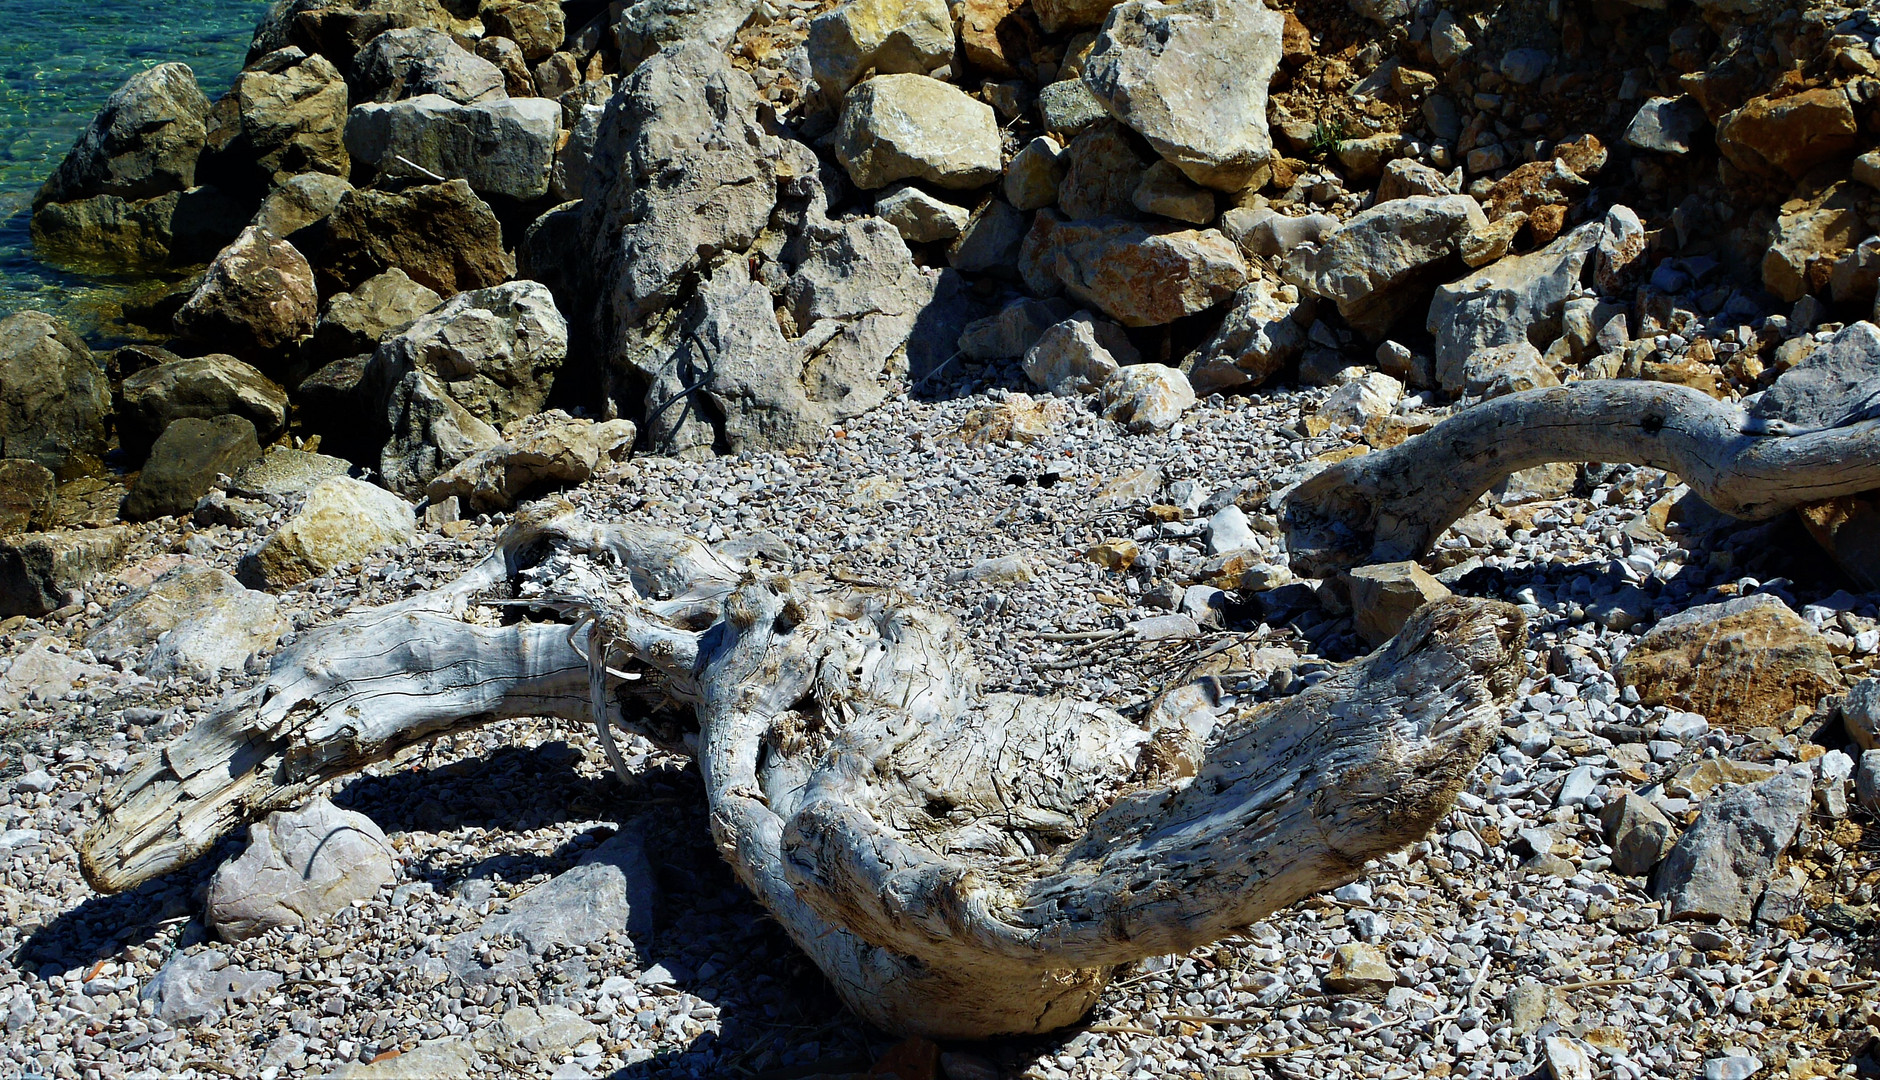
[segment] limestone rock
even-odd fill
[[[277,811],[250,827],[248,848],[218,869],[209,882],[206,918],[219,937],[232,943],[249,939],[277,926],[312,926],[358,899],[372,898],[394,876],[393,854],[389,841],[370,817],[339,808],[321,796],[293,811]]]
[[[230,474],[262,456],[254,424],[242,416],[224,415],[211,418],[185,417],[170,423],[155,441],[140,474],[123,502],[122,515],[128,520],[138,521],[190,512],[215,483],[217,476]]]
[[[0,320],[0,457],[33,460],[65,480],[97,467],[106,450],[105,422],[110,409],[110,390],[103,371],[83,341],[56,318],[29,310]]]
[[[1602,220],[1602,230],[1592,256],[1594,282],[1605,295],[1620,295],[1641,267],[1646,247],[1646,231],[1636,212],[1622,205],[1613,205]]]
[[[484,32],[477,20],[460,18],[438,0],[279,0],[270,6],[256,28],[246,63],[251,66],[270,53],[291,46],[322,55],[337,66],[349,66],[360,50],[374,38],[389,30],[412,27],[428,27],[448,32],[469,41]],[[452,3],[459,10],[469,5]]]
[[[302,173],[287,178],[267,196],[249,224],[278,237],[286,238],[297,231],[324,220],[353,187],[344,178],[324,173]]]
[[[1395,158],[1384,165],[1374,201],[1380,203],[1412,195],[1440,197],[1454,193],[1443,174],[1432,167],[1409,158]]]
[[[952,62],[955,44],[954,24],[944,0],[850,0],[810,21],[806,45],[812,74],[816,82],[818,99],[827,104],[839,102],[864,73],[872,69],[877,74],[926,74]]]
[[[1039,42],[1040,34],[1032,7],[1021,0],[965,0],[959,12],[960,59],[972,68],[991,76],[1008,77],[1020,74],[1021,65],[1029,66],[1029,60]]]
[[[326,480],[347,475],[351,469],[350,463],[337,457],[276,445],[268,448],[262,459],[244,467],[234,474],[228,487],[229,493],[253,499],[281,499],[303,495]]]
[[[341,563],[356,562],[382,549],[409,542],[416,534],[415,514],[410,504],[382,488],[346,477],[335,477],[310,490],[303,505],[280,528],[243,560],[238,572],[246,584],[273,591],[291,587],[326,573]]]
[[[241,416],[253,423],[260,441],[271,441],[287,426],[288,395],[254,367],[228,355],[212,355],[166,362],[129,375],[120,386],[119,437],[126,451],[134,455],[146,451],[173,422],[188,416],[207,420],[227,413]]]
[[[479,419],[494,425],[540,412],[568,350],[568,325],[547,288],[536,282],[521,280],[456,295],[380,344],[373,361],[386,385],[395,384],[409,371],[423,371],[437,379],[449,395]]]
[[[329,218],[326,242],[318,270],[324,292],[348,291],[370,278],[398,267],[415,281],[443,295],[500,284],[514,274],[514,261],[504,250],[500,225],[494,214],[463,179],[455,179],[443,184],[412,187],[396,192],[361,189],[345,194]]]
[[[1453,392],[1465,387],[1470,354],[1489,348],[1528,343],[1538,348],[1560,336],[1562,311],[1567,298],[1580,284],[1588,261],[1604,232],[1601,223],[1590,223],[1560,237],[1538,252],[1503,259],[1436,290],[1425,326],[1435,337],[1435,374],[1440,386]]]
[[[1064,138],[1073,137],[1108,119],[1110,115],[1105,105],[1080,78],[1066,78],[1042,87],[1038,94],[1037,105],[1044,128],[1050,134]]]
[[[1669,851],[1653,884],[1653,897],[1669,902],[1671,918],[1725,919],[1742,926],[1748,923],[1779,856],[1793,840],[1812,802],[1812,770],[1806,766],[1795,766],[1762,783],[1726,788],[1706,799],[1697,820]]]
[[[1848,325],[1798,363],[1786,370],[1764,391],[1744,401],[1749,416],[1777,431],[1803,431],[1844,426],[1880,416],[1880,329],[1870,322],[1860,321]]]
[[[1630,876],[1643,876],[1649,873],[1664,856],[1677,836],[1677,831],[1670,820],[1649,800],[1630,791],[1609,803],[1601,812],[1601,820],[1607,842],[1612,848],[1612,867],[1614,872]]]
[[[1450,595],[1450,590],[1412,561],[1358,567],[1344,573],[1344,584],[1349,594],[1356,630],[1370,645],[1380,645],[1396,635],[1410,615],[1424,604]]]
[[[391,1058],[345,1062],[331,1073],[332,1080],[432,1080],[439,1077],[472,1075],[479,1061],[467,1038],[446,1038],[419,1042],[416,1047]]]
[[[1140,355],[1121,328],[1083,312],[1078,312],[1070,318],[1049,327],[1024,354],[1023,369],[1033,383],[1060,394],[1082,394],[1098,391],[1122,366],[1139,363]]]
[[[238,189],[268,190],[291,175],[310,171],[346,177],[351,169],[343,138],[347,118],[348,87],[339,69],[322,55],[308,55],[296,47],[287,47],[257,59],[236,78],[228,94],[218,101],[212,112],[208,148],[202,160],[202,172]]]
[[[1102,24],[1110,10],[1116,6],[1114,0],[1033,0],[1041,28],[1048,33],[1058,33],[1065,30],[1096,27]]]
[[[1382,951],[1373,945],[1362,943],[1348,943],[1335,948],[1330,970],[1324,980],[1325,990],[1336,993],[1365,992],[1380,992],[1396,985],[1396,975]]]
[[[1698,138],[1708,128],[1708,120],[1701,106],[1686,94],[1673,98],[1651,97],[1639,108],[1622,136],[1627,144],[1638,149],[1678,155],[1689,154]]]
[[[1635,687],[1645,705],[1667,705],[1703,715],[1714,726],[1738,732],[1774,723],[1793,707],[1813,709],[1822,697],[1841,689],[1841,679],[1830,650],[1815,629],[1772,595],[1761,593],[1720,603],[1692,608],[1660,621],[1627,654],[1616,672],[1620,684]]]
[[[118,526],[98,529],[81,529],[28,533],[0,538],[0,618],[16,615],[40,616],[64,606],[71,591],[81,589],[92,577],[121,558],[129,541],[129,527]]]
[[[985,201],[969,218],[960,235],[948,250],[948,263],[957,270],[1011,276],[1028,226],[1026,217],[1001,199],[995,197]]]
[[[384,401],[383,430],[390,432],[379,453],[379,470],[387,487],[413,498],[419,497],[430,480],[479,452],[501,444],[498,432],[459,403],[436,377],[423,370],[409,370],[392,386]]]
[[[228,673],[241,673],[252,656],[267,649],[293,627],[279,614],[274,597],[246,588],[228,573],[188,561],[152,583],[136,590],[109,608],[105,622],[85,639],[85,646],[103,660],[134,659],[142,675],[159,680],[175,675],[214,680]]]
[[[1319,407],[1315,415],[1333,428],[1352,426],[1363,427],[1368,421],[1388,416],[1404,393],[1404,385],[1392,376],[1379,372],[1370,372],[1337,388]]]
[[[251,225],[211,263],[196,289],[175,316],[175,328],[184,338],[223,349],[250,360],[262,359],[312,331],[320,307],[311,265],[291,243]]]
[[[911,184],[903,184],[886,190],[875,202],[875,213],[895,228],[908,243],[927,243],[953,239],[961,234],[972,214],[966,208],[942,201]]]
[[[67,202],[107,194],[134,201],[194,186],[198,156],[206,143],[209,105],[188,65],[166,62],[134,74],[114,92],[34,198],[35,209],[46,202]]]
[[[1248,254],[1280,260],[1304,244],[1318,245],[1341,226],[1339,220],[1326,213],[1288,216],[1266,208],[1254,210],[1237,208],[1222,215],[1221,230],[1231,238]]]
[[[1202,225],[1209,223],[1215,216],[1215,198],[1213,193],[1190,182],[1176,169],[1165,161],[1158,161],[1149,167],[1132,193],[1131,199],[1136,209],[1144,213]]]
[[[1854,149],[1859,128],[1847,91],[1839,87],[1821,87],[1779,98],[1759,97],[1724,115],[1718,123],[1717,144],[1723,155],[1739,168],[1756,175],[1799,177],[1817,165]]]
[[[721,51],[730,45],[738,31],[748,23],[757,6],[757,0],[635,0],[626,4],[612,25],[611,33],[620,53],[621,72],[629,72],[661,50],[676,44],[698,42]]]
[[[541,492],[584,483],[603,460],[613,460],[630,451],[638,430],[627,420],[596,422],[575,419],[556,409],[524,420],[505,433],[503,444],[478,452],[432,480],[426,487],[426,498],[434,505],[454,497],[472,514],[510,510],[523,498],[537,497]]]
[[[874,190],[899,180],[920,179],[951,190],[981,187],[998,177],[1001,164],[999,129],[993,109],[946,83],[917,74],[894,74],[874,77],[850,91],[845,99],[835,145],[836,156],[858,187]]]
[[[1085,65],[1083,80],[1117,119],[1144,136],[1161,156],[1199,184],[1233,193],[1249,186],[1272,156],[1267,124],[1267,90],[1280,62],[1284,18],[1258,0],[1127,0],[1111,11]]]
[[[489,33],[515,41],[529,62],[542,60],[561,47],[566,35],[565,19],[560,0],[487,0],[479,6],[478,13]]]
[[[1306,343],[1308,317],[1303,317],[1298,288],[1263,276],[1250,279],[1235,295],[1222,322],[1211,337],[1195,350],[1185,363],[1196,391],[1199,395],[1248,389],[1261,385],[1300,355]]]
[[[1161,325],[1206,310],[1224,301],[1247,281],[1246,267],[1237,247],[1215,230],[1154,230],[1130,224],[1097,222],[1061,226],[1055,261],[1056,276],[1070,294],[1129,327]]]
[[[435,94],[466,105],[507,95],[503,74],[494,64],[469,52],[443,31],[428,27],[412,27],[389,30],[372,39],[358,54],[352,64],[353,77],[361,92],[356,100],[384,102]]]
[[[1071,219],[1126,218],[1135,216],[1134,194],[1147,176],[1148,163],[1139,157],[1127,133],[1115,122],[1104,122],[1073,138],[1064,152],[1062,176],[1055,195],[1058,208]]]
[[[1791,303],[1829,283],[1832,265],[1855,246],[1865,228],[1859,211],[1860,189],[1853,181],[1843,181],[1806,189],[1798,197],[1783,204],[1777,217],[1776,235],[1764,254],[1761,268],[1763,285],[1778,298]]]
[[[1064,147],[1049,135],[1042,135],[1035,138],[1016,154],[1007,166],[1003,184],[1003,191],[1007,201],[1017,210],[1028,211],[1050,205],[1056,200],[1058,189],[1068,166]]]
[[[52,472],[37,462],[20,458],[0,458],[0,536],[43,529],[47,527],[53,514],[57,479]]]
[[[442,298],[434,291],[414,281],[402,270],[395,267],[363,282],[351,291],[333,295],[315,327],[313,347],[318,354],[326,356],[346,356],[374,350],[385,337],[401,331],[442,303]]]
[[[546,196],[559,139],[562,108],[547,98],[497,98],[464,105],[436,93],[387,103],[370,102],[353,107],[346,126],[346,147],[355,160],[389,176],[461,179],[478,193],[527,201]]]
[[[1377,205],[1352,217],[1317,245],[1302,245],[1288,255],[1283,265],[1284,277],[1310,293],[1333,300],[1348,322],[1373,338],[1381,338],[1390,325],[1421,298],[1420,281],[1455,255],[1465,235],[1488,227],[1481,206],[1471,196],[1411,196]]]
[[[171,1026],[188,1026],[217,1021],[239,1006],[264,1003],[284,981],[284,976],[275,971],[251,971],[230,966],[227,954],[219,950],[206,950],[192,954],[179,951],[172,955],[139,993],[140,1000],[153,1003],[155,1015]]]
[[[491,35],[482,38],[475,43],[475,55],[493,64],[503,74],[506,93],[512,97],[522,97],[533,96],[536,91],[532,73],[519,45],[508,37]]]
[[[572,125],[566,129],[566,137],[557,151],[550,175],[550,194],[552,198],[567,201],[578,200],[584,197],[594,151],[599,139],[606,112],[605,105],[581,105],[576,113]]]
[[[1123,368],[1104,382],[1101,388],[1103,415],[1137,433],[1163,431],[1174,425],[1196,401],[1194,390],[1188,381],[1178,370],[1158,364],[1150,363]]]
[[[1060,299],[1040,300],[1020,299],[1011,302],[997,313],[970,323],[957,341],[958,350],[965,356],[977,360],[1012,359],[1022,357],[1031,349],[1048,329],[1071,317],[1076,311],[1069,303]]]
[[[1867,749],[1861,754],[1856,773],[1856,797],[1858,804],[1871,813],[1880,813],[1880,749]]]

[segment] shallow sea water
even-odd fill
[[[88,338],[108,337],[114,306],[135,281],[81,277],[41,264],[33,256],[28,226],[32,196],[112,92],[136,71],[173,59],[190,65],[209,99],[220,97],[239,70],[254,28],[267,6],[257,0],[0,0],[0,318],[25,309],[46,310],[65,319]]]

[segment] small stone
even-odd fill
[[[1362,943],[1339,945],[1334,952],[1331,968],[1324,980],[1326,990],[1337,993],[1381,991],[1395,985],[1397,976],[1381,950],[1374,946]]]
[[[1185,614],[1171,614],[1140,619],[1128,624],[1128,630],[1132,636],[1141,641],[1187,640],[1199,637],[1202,631],[1196,620]]]
[[[1639,109],[1622,135],[1627,144],[1638,149],[1681,155],[1691,152],[1695,139],[1709,124],[1701,106],[1686,94],[1674,98],[1656,97],[1649,99]]]
[[[964,230],[972,213],[966,208],[945,202],[910,184],[904,184],[886,190],[877,200],[875,206],[876,215],[887,221],[910,243],[928,243],[956,238]]]
[[[1044,129],[1051,134],[1070,138],[1085,132],[1111,117],[1104,104],[1081,79],[1071,78],[1049,84],[1039,91],[1037,102]]]
[[[1505,1007],[1515,1034],[1519,1036],[1534,1033],[1546,1019],[1553,1005],[1553,988],[1535,982],[1521,981],[1510,987],[1505,998]]]
[[[1104,417],[1127,426],[1131,432],[1143,433],[1167,430],[1181,419],[1182,415],[1197,403],[1192,384],[1176,369],[1150,363],[1122,369],[1108,379],[1101,387]]]
[[[1709,1059],[1703,1065],[1703,1080],[1746,1080],[1762,1069],[1764,1065],[1760,1059],[1746,1054],[1737,1055],[1733,1055]]]
[[[1092,546],[1084,553],[1089,560],[1108,570],[1121,571],[1129,569],[1141,555],[1141,547],[1136,541],[1128,539],[1109,539]]]
[[[1612,849],[1612,868],[1616,873],[1632,876],[1642,876],[1649,873],[1663,857],[1676,838],[1676,831],[1669,819],[1650,801],[1632,792],[1627,792],[1607,805],[1600,814],[1607,841]]]
[[[335,807],[321,796],[294,811],[278,811],[250,827],[248,849],[219,869],[209,883],[207,906],[209,923],[224,941],[242,941],[279,926],[311,925],[357,900],[370,897],[394,877],[392,846],[377,825],[363,815]]]
[[[1372,646],[1380,645],[1396,635],[1413,612],[1426,603],[1449,596],[1451,591],[1412,561],[1358,567],[1346,572],[1344,578],[1358,632]]]
[[[1544,1049],[1548,1070],[1552,1080],[1594,1080],[1591,1058],[1575,1039],[1563,1036],[1552,1036],[1544,1040]]]

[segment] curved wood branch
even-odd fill
[[[1880,420],[1789,436],[1744,434],[1750,424],[1743,409],[1687,387],[1646,381],[1612,380],[1581,382],[1511,394],[1476,405],[1395,447],[1339,462],[1298,486],[1286,499],[1284,517],[1293,569],[1303,575],[1322,576],[1357,565],[1417,558],[1498,481],[1517,470],[1548,463],[1592,461],[1652,466],[1673,472],[1718,511],[1745,520],[1765,520],[1804,503],[1880,488]]]

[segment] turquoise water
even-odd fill
[[[239,70],[254,27],[267,5],[256,0],[0,0],[0,317],[31,307],[59,315],[88,337],[109,336],[114,303],[133,282],[82,278],[42,265],[33,258],[28,228],[31,197],[112,91],[134,72],[171,59],[189,64],[209,99],[220,97]]]

